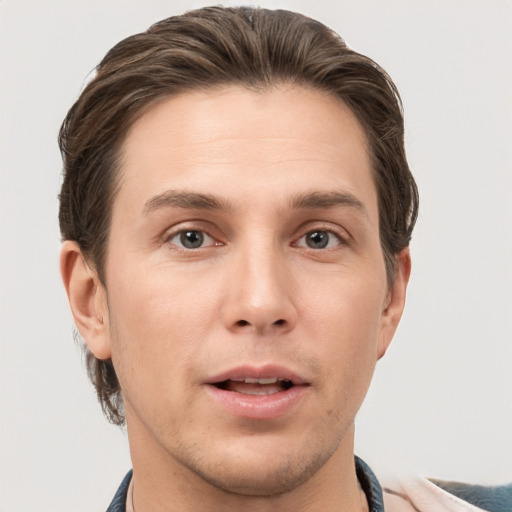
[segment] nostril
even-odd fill
[[[288,322],[284,319],[279,319],[275,321],[270,325],[277,327],[284,326],[286,326]],[[244,327],[252,325],[251,322],[250,322],[246,320],[242,319],[237,321],[235,324],[238,327]]]

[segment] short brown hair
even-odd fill
[[[60,130],[59,141],[64,164],[64,179],[60,196],[59,222],[63,239],[76,241],[96,271],[101,282],[105,284],[104,266],[112,209],[119,179],[118,151],[128,129],[139,116],[158,100],[187,91],[234,84],[258,90],[284,83],[315,88],[337,97],[351,108],[366,132],[378,196],[380,237],[389,282],[393,281],[397,254],[409,244],[418,209],[418,193],[405,156],[402,106],[398,91],[386,72],[370,59],[350,49],[337,34],[322,24],[303,15],[283,10],[242,7],[236,8],[208,7],[165,19],[153,25],[145,32],[126,38],[111,49],[97,67],[95,76],[69,111]],[[88,373],[95,386],[102,408],[111,422],[121,425],[124,421],[123,403],[119,383],[111,360],[98,360],[85,348]]]

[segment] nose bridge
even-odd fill
[[[285,330],[290,328],[295,324],[297,315],[293,300],[292,285],[286,256],[272,236],[266,236],[261,232],[251,237],[239,245],[234,255],[232,273],[228,303],[226,307],[226,319],[230,329],[251,329],[260,333],[264,333],[275,330]]]

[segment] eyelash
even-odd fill
[[[333,249],[333,247],[327,247],[331,242],[331,237],[333,237],[337,240],[336,247],[344,246],[348,245],[348,241],[346,236],[344,237],[339,233],[331,229],[322,227],[318,228],[309,230],[302,235],[297,240],[294,245],[298,247],[301,247],[315,251],[319,251]],[[317,233],[327,233],[329,236],[326,246],[317,248],[308,246],[306,241],[304,245],[299,245],[299,241],[310,235]]]
[[[183,251],[194,251],[199,249],[203,249],[207,247],[225,245],[218,241],[204,229],[190,228],[185,228],[174,232],[170,233],[165,237],[164,242],[165,243],[172,245]],[[200,233],[202,238],[210,238],[212,242],[205,246],[201,245],[198,247],[184,247],[181,239],[181,246],[176,242],[172,241],[180,238],[187,233],[193,233]]]
[[[178,250],[186,252],[194,252],[200,249],[204,249],[212,247],[225,245],[207,232],[206,229],[190,227],[171,232],[164,238],[163,242],[172,246]],[[348,237],[342,235],[335,230],[324,227],[319,227],[315,229],[310,229],[305,232],[292,243],[292,246],[307,250],[311,250],[317,252],[334,249],[348,245]],[[311,247],[305,240],[303,244],[299,242],[309,235],[313,235],[315,233],[326,233],[329,235],[325,247]],[[200,233],[201,245],[194,247],[185,247],[181,238],[187,233]],[[333,236],[337,241],[335,247],[330,246]],[[207,245],[203,245],[206,240]]]

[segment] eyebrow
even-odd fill
[[[145,204],[143,211],[143,215],[148,215],[157,210],[168,207],[176,207],[186,209],[232,211],[233,207],[230,202],[210,194],[172,190],[168,190],[149,199]],[[366,209],[363,203],[352,194],[348,192],[323,192],[315,191],[313,192],[297,194],[291,199],[290,204],[291,209],[326,209],[344,206],[358,210],[367,215]]]
[[[153,197],[146,202],[142,214],[147,215],[156,210],[167,207],[177,207],[186,209],[207,210],[215,210],[230,211],[233,209],[230,203],[211,194],[207,194],[183,191],[169,190]]]
[[[292,209],[325,209],[334,208],[340,206],[345,206],[360,211],[367,217],[367,212],[364,204],[351,193],[344,191],[340,192],[336,191],[332,192],[320,192],[316,191],[314,192],[297,194],[297,195],[293,197],[290,203]]]

